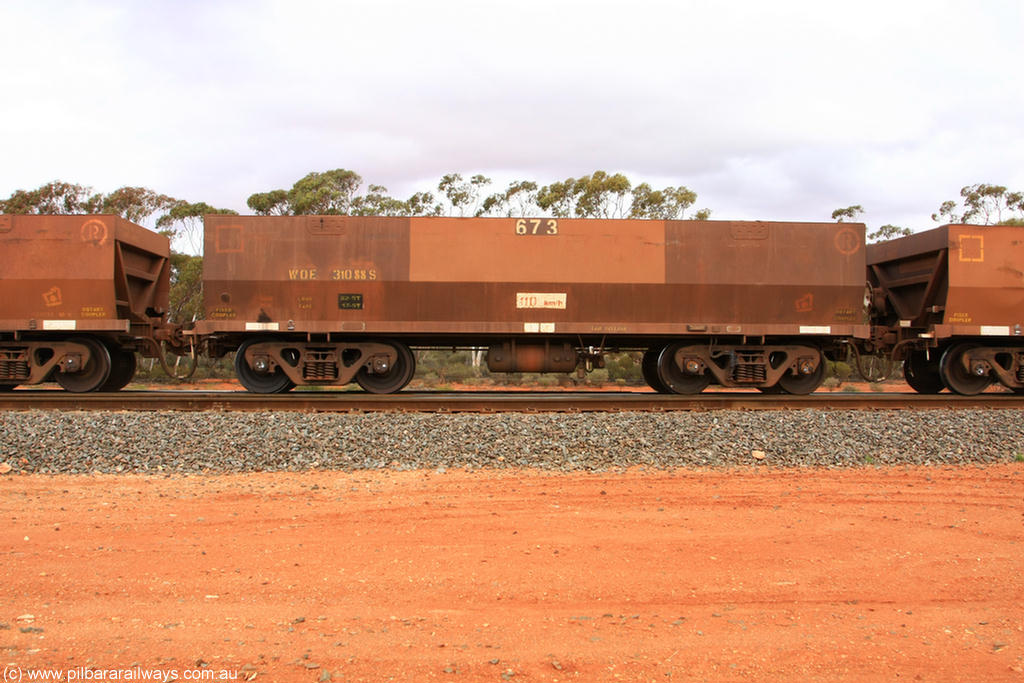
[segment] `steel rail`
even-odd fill
[[[355,392],[295,392],[277,395],[261,395],[238,391],[124,391],[112,393],[74,394],[50,390],[19,390],[0,394],[0,411],[48,410],[195,411],[412,412],[438,413],[561,412],[768,410],[837,410],[1024,409],[1024,395],[1006,394],[981,394],[976,396],[924,395],[909,393],[818,393],[807,396],[784,396],[754,393],[714,392],[691,396],[636,392],[403,392],[391,395],[378,395]]]

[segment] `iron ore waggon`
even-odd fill
[[[205,238],[204,287],[206,318],[194,330],[215,357],[234,351],[238,378],[249,391],[284,392],[296,385],[340,385],[355,381],[371,393],[399,391],[414,375],[413,347],[487,347],[487,366],[494,372],[564,372],[600,366],[609,350],[643,350],[643,377],[660,392],[697,393],[710,383],[800,394],[812,392],[823,379],[826,355],[835,355],[844,343],[871,337],[864,306],[865,276],[864,226],[860,224],[758,222],[322,216],[253,217],[207,216]]]
[[[996,381],[1016,392],[1024,392],[1024,228],[1013,226],[949,225],[867,247],[868,278],[872,288],[876,330],[882,335],[883,345],[904,360],[904,374],[909,384],[919,393],[937,393],[945,387],[958,394],[977,394]]]
[[[234,351],[237,376],[248,390],[265,393],[286,391],[296,385],[343,385],[354,381],[373,393],[397,392],[415,372],[413,348],[486,347],[488,368],[495,372],[570,372],[600,367],[611,350],[641,351],[644,379],[659,392],[697,393],[710,384],[794,393],[812,392],[822,381],[826,359],[844,356],[846,351],[882,353],[902,362],[906,381],[919,392],[977,393],[997,382],[1017,392],[1024,392],[1024,234],[1018,226],[949,225],[865,248],[863,224],[738,221],[685,221],[317,216],[262,217],[214,216],[206,217],[204,287],[206,319],[189,329],[168,322],[169,240],[115,216],[0,216],[0,391],[53,379],[70,392],[109,391],[124,387],[134,374],[137,353],[163,359],[165,344],[175,351],[196,347],[218,357]]]
[[[36,384],[52,378],[70,392],[115,391],[129,383],[136,369],[136,351],[149,356],[159,355],[158,336],[173,336],[164,321],[169,292],[169,239],[114,215],[0,215],[0,390],[8,390],[19,384]]]

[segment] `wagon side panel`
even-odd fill
[[[980,326],[982,334],[996,334],[996,328],[1003,334],[1020,333],[1024,320],[1024,230],[1014,226],[963,226],[950,226],[949,233],[949,290],[945,323],[951,324]]]
[[[205,279],[206,328],[213,331],[285,331],[479,335],[542,333],[648,335],[701,333],[796,334],[803,328],[819,333],[837,333],[830,326],[852,326],[863,322],[863,225],[637,221],[631,220],[395,218],[334,216],[264,217],[211,216],[207,218]]]

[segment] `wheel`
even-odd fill
[[[992,379],[988,374],[980,376],[972,374],[964,367],[962,362],[964,355],[978,346],[974,344],[966,343],[953,346],[946,350],[942,355],[939,366],[939,371],[942,381],[952,392],[963,395],[974,395],[980,393],[991,384]]]
[[[866,354],[861,356],[861,359],[858,364],[858,370],[862,372],[863,379],[869,382],[884,380],[892,375],[895,369],[894,362],[887,357],[877,354]]]
[[[819,361],[817,369],[812,373],[808,375],[794,375],[788,372],[781,376],[776,386],[786,393],[796,395],[806,395],[814,392],[822,383],[824,379],[826,370],[826,364],[824,359],[819,352]]]
[[[245,341],[237,350],[234,363],[237,377],[245,389],[251,392],[263,394],[284,393],[290,391],[295,385],[285,373],[278,367],[272,372],[260,372],[252,368],[245,360],[245,352],[252,345],[275,340],[256,338]]]
[[[111,372],[111,358],[106,346],[96,339],[87,337],[72,340],[87,347],[90,353],[90,360],[77,372],[66,372],[56,371],[53,376],[59,385],[68,391],[78,393],[95,392],[107,382]]]
[[[644,352],[642,359],[641,366],[642,375],[647,384],[656,391],[660,393],[671,393],[671,390],[662,383],[658,373],[658,358],[662,348],[653,347]]]
[[[406,386],[412,378],[415,372],[415,359],[412,353],[406,345],[398,342],[389,342],[388,344],[397,351],[397,361],[384,373],[372,373],[366,365],[360,369],[356,376],[357,383],[368,392],[378,394],[396,393]]]
[[[711,378],[706,369],[700,374],[689,374],[683,371],[675,362],[675,354],[683,344],[670,344],[661,351],[658,357],[657,368],[658,379],[669,391],[679,394],[698,394],[710,384]]]
[[[787,393],[780,385],[777,380],[775,384],[768,386],[757,386],[756,389],[762,393],[773,395],[779,395]],[[787,360],[787,354],[780,352],[772,352],[769,356],[769,363],[773,369],[777,369]]]
[[[928,361],[926,351],[914,350],[909,353],[903,364],[903,372],[905,380],[910,387],[920,394],[936,394],[941,392],[945,387],[939,368],[939,362],[935,360]]]
[[[136,357],[134,351],[118,347],[109,350],[111,361],[111,368],[109,378],[99,389],[99,391],[108,392],[118,391],[126,386],[133,379],[137,366]]]

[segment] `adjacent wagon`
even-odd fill
[[[937,393],[945,387],[959,394],[977,394],[995,381],[1017,392],[1024,392],[1024,230],[1014,226],[949,225],[867,247],[868,277],[874,289],[875,324],[889,337],[886,341],[904,361],[904,373],[909,384],[921,393]]]
[[[169,244],[167,238],[115,216],[101,215],[0,215],[0,390],[10,389],[19,384],[37,384],[51,378],[70,391],[117,390],[126,385],[135,372],[136,350],[153,356],[158,332],[164,326],[169,284]]]

